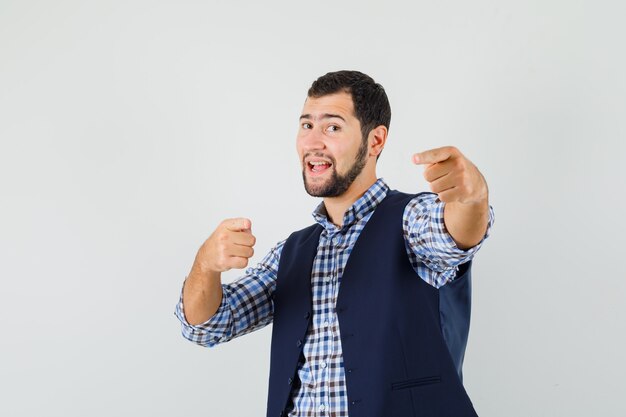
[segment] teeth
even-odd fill
[[[310,162],[310,164],[315,166],[322,165],[331,165],[327,162]]]

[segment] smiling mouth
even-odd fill
[[[321,174],[327,171],[332,165],[330,162],[320,161],[317,161],[313,162],[309,162],[307,163],[307,167],[309,172],[315,175],[317,174]]]

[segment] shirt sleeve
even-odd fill
[[[211,347],[259,329],[272,322],[273,316],[273,298],[280,256],[285,239],[276,245],[255,267],[250,267],[245,270],[245,275],[228,284],[222,284],[223,295],[221,304],[215,314],[204,323],[192,325],[187,322],[184,314],[183,291],[181,290],[180,297],[175,309],[175,316],[181,321],[183,337],[202,346]]]
[[[421,193],[412,199],[405,208],[403,218],[403,226],[407,251],[416,272],[428,283],[438,288],[455,278],[458,266],[471,260],[490,234],[494,221],[493,207],[489,206],[489,217],[487,229],[482,239],[474,246],[464,250],[459,248],[454,240],[445,227],[444,216],[445,203],[439,200],[436,193]]]

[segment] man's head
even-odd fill
[[[297,145],[299,155],[303,164],[303,178],[306,191],[311,195],[321,197],[335,197],[343,194],[362,173],[364,169],[373,175],[376,161],[385,143],[391,116],[390,106],[384,88],[370,77],[357,71],[339,71],[328,73],[314,81],[308,92],[300,122]]]
[[[307,94],[308,98],[318,98],[327,95],[342,92],[350,94],[353,104],[354,114],[360,123],[363,141],[367,141],[367,137],[371,130],[380,125],[385,126],[388,130],[390,125],[391,113],[390,105],[387,96],[383,87],[367,75],[357,71],[351,71],[343,70],[328,73],[318,78],[310,87]]]

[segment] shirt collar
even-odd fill
[[[358,200],[354,202],[350,208],[344,213],[343,221],[341,229],[345,229],[349,227],[360,220],[366,215],[375,209],[380,202],[385,198],[388,192],[389,188],[383,179],[379,178]],[[316,222],[323,226],[328,232],[341,230],[331,222],[329,218],[323,200],[313,212],[312,215]]]

